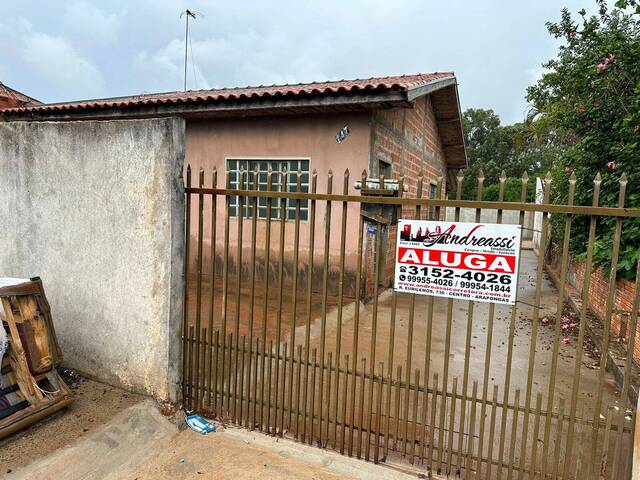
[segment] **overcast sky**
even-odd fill
[[[205,88],[299,82],[449,70],[455,71],[459,82],[462,107],[493,108],[507,124],[522,119],[526,110],[525,89],[541,75],[541,64],[553,56],[558,43],[548,35],[544,22],[558,19],[563,5],[575,12],[583,7],[592,10],[593,0],[348,0],[298,1],[238,0],[231,2],[196,0],[84,0],[57,2],[44,0],[3,0],[0,24],[0,82],[47,102],[125,95],[183,89],[184,20],[179,19],[181,10],[189,8],[205,15],[192,23],[192,46],[195,70],[189,65],[188,88]]]

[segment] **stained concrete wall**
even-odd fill
[[[0,276],[17,277],[42,276],[66,364],[101,380],[165,398],[176,398],[180,371],[180,332],[183,293],[182,278],[184,203],[182,178],[185,128],[183,119],[156,119],[152,120],[42,123],[0,123]]]

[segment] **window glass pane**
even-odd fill
[[[267,174],[269,167],[272,171],[270,190],[278,192],[282,191],[293,192],[309,192],[309,160],[251,160],[231,159],[227,160],[228,188],[235,189],[256,189],[260,191],[265,191],[269,190]],[[281,201],[285,202],[286,218],[290,220],[295,219],[297,203],[295,199],[282,200],[277,198],[272,198],[270,203],[272,219],[279,219],[281,215]],[[243,197],[243,215],[249,218],[253,216],[253,199],[249,197]],[[256,201],[258,206],[257,213],[258,218],[266,218],[267,213],[266,209],[268,198],[257,198]],[[237,196],[230,196],[229,201],[230,207],[229,212],[230,216],[237,216],[238,212],[239,201]],[[308,200],[300,200],[300,220],[308,220]],[[300,189],[297,185],[298,179],[297,171],[301,170],[300,181]]]

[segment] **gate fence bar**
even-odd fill
[[[185,284],[182,344],[182,392],[185,408],[228,422],[378,463],[408,463],[425,472],[463,478],[606,478],[631,478],[637,406],[629,404],[640,299],[640,288],[636,288],[626,338],[621,338],[627,350],[619,394],[610,393],[606,354],[612,342],[607,321],[603,328],[602,349],[592,374],[584,365],[589,352],[584,348],[593,318],[588,311],[597,232],[612,224],[611,269],[616,272],[626,220],[640,217],[640,209],[624,207],[628,178],[620,176],[617,206],[600,205],[602,178],[594,178],[591,206],[575,205],[576,175],[569,176],[566,204],[553,204],[551,176],[544,177],[542,203],[529,203],[529,176],[521,176],[520,202],[505,201],[506,174],[500,174],[496,201],[483,199],[489,190],[481,171],[476,180],[475,200],[462,200],[463,172],[458,172],[453,199],[430,198],[432,189],[442,193],[443,177],[430,182],[429,197],[424,196],[426,174],[389,179],[379,175],[377,194],[351,195],[349,170],[344,171],[341,193],[333,193],[333,171],[327,171],[326,192],[317,192],[318,174],[283,164],[274,170],[270,162],[265,172],[256,168],[225,173],[225,188],[217,188],[217,170],[211,170],[208,184],[204,170],[198,169],[197,186],[193,186],[191,165],[185,170]],[[506,213],[511,211],[524,231],[527,215],[538,214],[541,219],[539,255],[524,263],[525,249],[520,243],[518,271],[534,280],[529,299],[517,290],[515,304],[507,306],[389,291],[396,226],[370,211],[391,206],[401,218],[443,220],[448,213],[458,223],[465,209],[471,209],[476,224],[492,217],[498,225],[508,223]],[[580,311],[575,313],[578,330],[571,362],[562,356],[561,339],[571,256],[571,239],[580,224],[575,218],[584,218],[588,229]],[[564,231],[558,249],[560,263],[554,267],[547,256],[553,219]],[[545,269],[558,268],[558,299],[544,294]],[[604,310],[606,320],[615,315],[615,274],[610,274]],[[542,330],[543,317],[550,318],[549,297],[556,316],[552,328]],[[387,185],[399,185],[398,196],[388,194]],[[361,174],[361,185],[367,187],[367,171]],[[524,332],[526,348],[517,345]],[[636,272],[636,287],[640,279],[640,261]]]

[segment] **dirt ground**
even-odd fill
[[[75,396],[75,400],[69,407],[26,429],[0,441],[0,473],[4,474],[21,466],[25,465],[58,449],[71,444],[79,439],[96,431],[106,423],[117,413],[142,400],[143,396],[127,392],[121,389],[79,377],[78,382],[72,385],[72,390]]]
[[[266,314],[267,338],[275,338],[278,317],[279,291],[273,287],[273,281],[270,288]],[[239,330],[240,334],[249,337],[249,314],[251,310],[251,291],[248,281],[243,283],[240,292],[240,325]],[[293,290],[289,288],[283,288],[282,299],[282,307],[280,311],[281,333],[283,340],[287,338],[290,331],[293,308]],[[253,334],[260,336],[264,323],[264,289],[261,283],[256,283],[255,288],[253,314],[254,321]],[[228,283],[227,310],[227,333],[233,331],[236,317],[236,301],[235,280],[230,276]],[[300,327],[305,324],[307,320],[308,298],[306,290],[299,290],[296,297],[296,326]],[[213,325],[215,330],[221,328],[222,322],[222,281],[218,278],[215,283]],[[210,284],[203,282],[202,286],[201,307],[201,327],[208,327],[209,322],[211,297]],[[190,281],[188,294],[189,306],[189,325],[196,325],[197,300],[197,287],[195,281]],[[312,295],[310,319],[314,320],[320,317],[322,313],[322,294],[314,291]],[[335,310],[339,302],[337,296],[327,295],[327,312]],[[344,297],[343,304],[353,303],[353,299]]]
[[[205,436],[199,435],[190,430],[184,430],[174,437],[169,446],[155,455],[156,460],[142,467],[131,476],[139,480],[167,480],[191,478],[225,480],[235,480],[240,478],[250,480],[294,480],[381,479],[409,479],[414,477],[383,467],[379,467],[312,447],[295,443],[289,440],[272,438],[259,433],[230,429]]]

